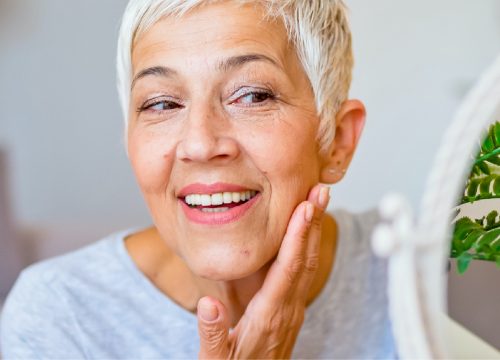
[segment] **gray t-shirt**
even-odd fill
[[[2,316],[0,332],[1,348],[5,359],[162,359],[197,358],[199,347],[196,316],[180,307],[157,289],[135,265],[125,248],[124,238],[130,234],[130,230],[115,234],[75,252],[33,265],[22,272],[6,301]],[[388,314],[386,290],[386,263],[372,255],[369,238],[377,219],[375,212],[355,215],[339,211],[334,213],[339,227],[339,241],[333,270],[325,287],[319,296],[307,309],[305,319],[293,352],[293,358],[396,358]]]

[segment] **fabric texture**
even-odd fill
[[[197,358],[199,347],[196,316],[182,308],[159,291],[135,265],[125,248],[124,239],[132,230],[115,234],[75,252],[33,265],[22,272],[6,301],[1,320],[0,339],[4,359],[164,359]],[[388,314],[386,290],[386,262],[373,256],[370,245],[370,235],[378,216],[373,212],[356,215],[337,210],[334,215],[338,224],[339,236],[334,266],[327,283],[321,293],[307,309],[304,322],[293,352],[293,358],[386,359],[396,357]]]

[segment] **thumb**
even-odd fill
[[[228,342],[229,328],[225,308],[223,304],[209,297],[204,297],[199,300],[197,308],[198,328],[200,339],[200,346],[199,359],[215,359],[228,358],[229,352],[229,346]]]

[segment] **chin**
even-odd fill
[[[199,251],[199,255],[185,259],[192,272],[198,276],[209,280],[218,281],[229,281],[243,279],[248,277],[256,273],[264,267],[269,261],[272,256],[265,257],[257,255],[252,256],[250,250],[240,249],[233,249],[233,252],[226,249],[223,254],[215,252],[205,251],[207,252]]]

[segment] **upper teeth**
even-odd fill
[[[190,194],[185,197],[185,202],[189,205],[214,206],[216,206],[224,204],[235,203],[248,200],[254,197],[258,192],[251,190],[247,191],[239,192],[227,192],[211,194]]]

